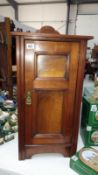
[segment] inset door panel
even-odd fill
[[[61,127],[62,121],[62,113],[63,97],[63,92],[55,91],[39,91],[37,94],[37,112],[36,116],[37,128],[37,133],[41,133],[42,134],[46,133],[47,134],[52,133],[50,134],[55,133],[61,133],[61,131],[62,125]]]
[[[47,140],[49,144],[60,143],[58,144],[64,143],[66,142],[66,138],[62,131],[62,116],[63,108],[62,110],[63,102],[64,91],[57,91],[47,90],[49,91],[43,90],[39,90],[41,91],[35,90],[32,95],[33,95],[33,100],[36,99],[33,103],[35,107],[32,114],[32,141],[30,141],[34,144],[47,144]]]
[[[65,80],[68,76],[69,70],[69,59],[68,55],[62,56],[64,55],[38,55],[37,59],[36,57],[37,63],[37,77],[42,78],[50,78],[48,77],[55,78],[65,78]]]
[[[35,66],[34,73],[35,77],[33,83],[33,88],[36,89],[64,89],[68,88],[68,83],[69,69],[70,55],[69,53],[57,55],[56,53],[52,54],[49,55],[49,51],[48,50],[48,54],[40,52],[35,52],[34,54],[34,58]]]

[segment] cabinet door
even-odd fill
[[[76,85],[78,65],[78,43],[74,43],[46,41],[41,41],[25,40],[25,79],[25,118],[25,133],[26,135],[25,144],[48,144],[46,143],[52,144],[56,143],[63,144],[71,144],[74,115],[74,101],[75,97]]]
[[[24,97],[21,97],[21,103],[24,99],[24,104],[22,108],[24,109],[24,114],[22,114],[24,119],[25,127],[24,126],[25,131],[24,132],[25,136],[24,143],[26,146],[31,145],[42,145],[40,146],[50,145],[55,147],[57,145],[65,147],[66,146],[70,147],[72,143],[73,126],[74,118],[74,105],[76,89],[76,85],[78,70],[78,63],[79,61],[78,56],[79,50],[79,46],[78,42],[73,43],[71,42],[39,41],[35,41],[31,39],[25,39],[23,43],[24,43],[22,53],[24,69],[21,70],[24,72],[24,85],[25,93]]]

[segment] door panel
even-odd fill
[[[45,41],[41,41],[25,40],[25,89],[26,95],[29,90],[31,93],[31,105],[27,105],[25,102],[25,133],[26,137],[25,144],[45,144],[50,143],[52,144],[57,143],[62,144],[71,143],[72,135],[72,127],[73,121],[72,117],[74,112],[74,106],[75,92],[77,75],[78,57],[78,49],[79,51],[78,43],[74,43]],[[27,47],[28,44],[33,46],[31,47]]]
[[[62,78],[60,77],[64,78],[67,77],[68,71],[68,60],[67,56],[57,55],[38,55],[37,60],[37,77],[42,78],[47,78],[51,77],[52,79],[52,77],[59,78],[57,77]]]
[[[46,132],[46,134],[53,133],[61,133],[61,129],[62,113],[63,96],[63,92],[53,91],[41,91],[39,92],[38,93],[38,97],[37,116],[36,114],[37,120],[36,118],[37,122],[37,133],[45,134]]]

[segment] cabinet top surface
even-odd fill
[[[48,39],[49,38],[54,39],[69,40],[79,40],[77,41],[82,40],[88,40],[93,39],[93,36],[79,35],[69,35],[59,34],[45,33],[37,33],[23,32],[11,32],[11,35],[14,36],[20,36],[29,37],[33,39],[34,38],[35,39],[39,38],[39,39],[43,38],[41,39]]]
[[[32,39],[37,39],[46,40],[50,39],[48,40],[54,40],[52,39],[57,40],[65,41],[68,40],[70,41],[75,40],[73,41],[88,40],[93,39],[93,36],[89,36],[75,35],[67,35],[61,34],[57,31],[51,26],[43,26],[42,28],[33,33],[29,32],[12,32],[11,35],[14,36],[19,36],[30,37]]]

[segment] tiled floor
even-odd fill
[[[68,158],[63,157],[63,155],[59,154],[40,154],[32,156],[32,158],[28,160],[20,161],[18,159],[18,142],[17,135],[16,133],[16,138],[13,140],[0,146],[0,168],[7,170],[10,170],[23,175],[77,175],[71,168],[70,170],[69,163],[70,159]],[[83,147],[83,143],[81,138],[79,134],[78,143],[78,145],[77,150],[78,150]],[[89,80],[85,80],[84,85],[88,86],[93,84],[94,83],[87,81]],[[0,175],[11,175],[9,174],[1,174],[0,172]]]

